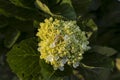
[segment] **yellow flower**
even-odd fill
[[[39,26],[38,31],[36,35],[37,36],[42,40],[38,43],[38,50],[40,53],[40,58],[45,60],[47,63],[52,65],[55,70],[60,69],[60,70],[64,70],[64,65],[66,64],[71,65],[75,68],[79,66],[81,59],[83,58],[82,55],[85,51],[89,49],[89,46],[87,46],[89,43],[86,36],[85,37],[85,32],[80,30],[75,21],[67,21],[61,20],[50,18],[49,19],[45,19],[44,23],[40,23],[40,28]]]

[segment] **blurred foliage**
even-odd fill
[[[22,80],[39,80],[37,79],[44,80],[98,80],[120,80],[120,26],[120,1],[118,0],[0,0],[0,79],[3,80],[19,80],[18,77]],[[89,40],[90,42],[91,50],[85,53],[82,61],[80,67],[74,70],[67,66],[66,67],[67,70],[65,72],[55,71],[49,66],[51,65],[46,65],[43,60],[39,61],[39,55],[36,49],[37,49],[37,41],[35,37],[36,32],[38,24],[46,18],[51,17],[49,16],[66,20],[77,20],[77,22],[81,29],[82,29],[88,32],[87,36],[91,37],[90,38]],[[58,75],[61,74],[63,75]]]

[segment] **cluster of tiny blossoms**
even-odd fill
[[[80,62],[81,59],[83,58],[82,55],[85,51],[89,49],[89,46],[86,46],[90,43],[87,41],[87,37],[85,36],[85,32],[80,30],[75,21],[66,21],[50,18],[49,19],[45,19],[43,23],[40,23],[40,28],[38,28],[38,31],[36,35],[40,38],[41,41],[38,44],[38,51],[39,51],[41,55],[40,54],[40,58],[45,60],[46,62],[47,63],[52,65],[54,69],[55,70],[60,69],[62,71],[64,70],[64,66],[65,64],[70,65],[71,65],[75,68],[79,66]]]

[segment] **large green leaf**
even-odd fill
[[[41,75],[43,76],[44,80],[60,80],[64,78],[66,76],[70,76],[72,73],[72,68],[69,66],[65,65],[64,67],[65,67],[64,71],[56,70],[55,71],[51,65],[46,63],[44,60],[40,60],[41,73],[43,73]],[[47,76],[49,77],[46,77]]]
[[[77,16],[76,18],[76,14],[73,6],[72,7],[72,3],[71,0],[55,0],[56,3],[57,2],[56,4],[54,3],[56,5],[52,5],[51,7],[51,11],[56,14],[61,15],[69,19],[76,20]],[[50,0],[48,0],[48,3],[50,3]],[[51,1],[54,2],[55,1],[54,0]]]
[[[40,72],[39,59],[39,55],[36,49],[37,49],[37,44],[35,39],[33,38],[29,39],[27,39],[22,41],[21,43],[14,45],[12,49],[8,52],[7,56],[7,60],[9,64],[9,65],[13,72],[17,74],[17,75],[20,79],[21,80],[39,80]]]
[[[116,54],[118,52],[114,49],[106,46],[93,46],[92,51],[106,56],[111,56]]]
[[[83,58],[82,62],[87,65],[90,66],[98,67],[109,68],[111,70],[112,70],[114,66],[114,62],[112,58],[109,57],[98,53],[92,52],[93,53],[88,53],[83,55],[84,58]]]
[[[92,1],[93,0],[72,0],[73,4],[74,7],[77,14],[78,15],[84,15],[84,13],[88,12],[90,5]]]
[[[33,33],[34,31],[33,21],[29,20],[25,21],[20,20],[13,17],[6,17],[2,15],[0,17],[0,28],[4,28],[6,26],[11,27],[8,29],[13,28],[14,28],[21,31],[22,32],[26,32],[27,34],[27,32],[31,33],[29,32]]]
[[[110,70],[106,68],[94,67],[95,68],[84,67],[84,66],[80,68],[76,71],[75,69],[74,73],[77,73],[75,72],[80,73],[76,75],[83,75],[84,79],[87,80],[108,80],[108,78],[110,74]]]
[[[0,10],[2,10],[2,14],[6,15],[6,13],[7,13],[12,16],[16,17],[17,19],[24,20],[32,20],[37,19],[35,20],[40,20],[41,16],[41,14],[39,14],[40,12],[38,14],[38,11],[29,9],[25,9],[25,8],[18,7],[9,2],[4,0],[0,0]],[[3,14],[3,12],[4,12],[4,13]]]
[[[61,80],[62,78],[63,77],[59,77],[55,76],[56,71],[54,70],[53,70],[52,66],[46,63],[45,62],[44,60],[40,60],[41,74],[41,75],[43,78],[43,80]]]
[[[34,8],[34,1],[36,0],[10,0],[11,2],[12,3],[17,6],[23,7],[24,8],[28,8],[29,9]]]
[[[48,14],[56,17],[60,17],[60,15],[68,19],[70,19],[75,20],[76,18],[76,14],[72,5],[72,4],[71,0],[45,0],[39,1],[41,0],[36,0],[36,3],[39,9]]]

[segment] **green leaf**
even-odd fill
[[[55,5],[50,6],[51,11],[56,14],[59,15],[61,15],[68,19],[76,20],[77,16],[76,18],[76,14],[72,5],[72,4],[71,0],[50,0],[52,1],[48,0],[47,0],[49,5],[50,1],[51,2],[56,2],[56,4],[54,3]]]
[[[35,28],[34,30],[34,28],[33,21],[29,20],[25,21],[20,20],[13,17],[6,17],[2,15],[0,17],[0,28],[3,28],[7,26],[11,28],[16,28],[14,29],[20,30],[20,32],[30,33],[34,33]],[[40,21],[35,20],[38,22]]]
[[[2,9],[0,9],[0,15],[3,15],[9,17],[7,16],[12,16],[8,13],[7,13]]]
[[[43,18],[40,13],[39,11],[39,14],[37,10],[35,10],[27,9],[19,7],[16,6],[9,2],[4,0],[0,0],[0,11],[1,9],[4,13],[5,16],[6,14],[6,13],[13,17],[13,16],[18,19],[23,20],[34,20],[34,19],[39,21],[41,17],[42,18]]]
[[[39,0],[36,0],[36,3],[39,8],[39,9],[48,14],[55,17],[66,17],[64,18],[75,20],[76,18],[76,14],[72,5],[72,4],[71,0],[41,0],[45,3],[43,3]]]
[[[97,29],[97,26],[93,20],[94,19],[89,19],[87,23],[86,22],[86,27],[87,25],[90,29],[91,28],[92,31],[97,31],[98,27]]]
[[[110,68],[108,69],[112,70],[114,66],[114,60],[111,58],[107,56],[99,54],[100,53],[93,53],[95,52],[89,53],[91,52],[84,54],[83,57],[84,57],[81,62],[89,66],[97,67]]]
[[[52,66],[50,66],[49,64],[45,63],[45,61],[44,60],[40,60],[40,67],[41,67],[41,70],[40,70],[42,74],[42,76],[43,76],[44,80],[47,80],[48,79],[49,80],[51,78],[51,76],[53,76],[54,73],[54,70],[53,70]],[[53,73],[53,74],[52,74]],[[51,74],[52,74],[52,75]],[[47,76],[47,77],[46,77]]]
[[[32,38],[24,40],[18,44],[14,45],[12,49],[8,52],[7,57],[7,61],[9,65],[13,72],[17,74],[17,75],[20,79],[21,80],[39,80],[40,72],[39,59],[40,61],[39,56],[39,55],[37,51],[37,43],[35,39],[36,38]]]
[[[41,2],[40,0],[36,0],[35,3],[38,8],[44,12],[52,16],[53,16],[53,14],[48,7],[48,6]]]
[[[76,71],[75,69],[73,72],[76,73],[76,72],[83,75],[84,79],[87,80],[108,80],[108,78],[110,74],[110,70],[106,68],[96,67],[92,68],[84,67],[84,66],[80,68]],[[77,75],[78,75],[78,74],[77,73]]]
[[[98,29],[97,25],[96,24],[90,16],[86,17],[87,16],[80,16],[77,22],[77,23],[83,31],[86,31],[86,35],[89,39],[90,43],[94,42],[92,43],[95,44],[96,37],[96,33]]]
[[[105,46],[103,45],[108,46],[118,51],[119,53],[120,51],[120,44],[119,40],[120,42],[120,37],[117,36],[120,36],[120,32],[119,34],[120,30],[119,25],[115,26],[112,26],[107,28],[103,27],[105,28],[99,28],[99,31],[96,42],[98,46],[99,45],[101,45]]]
[[[72,68],[69,66],[65,65],[64,67],[65,67],[64,71],[56,70],[55,71],[51,65],[46,63],[44,60],[40,60],[41,74],[44,79],[45,80],[61,80],[63,77],[68,76],[72,74]],[[47,76],[47,77],[46,78],[46,76]]]
[[[78,23],[82,29],[88,32],[88,31],[91,32],[96,32],[98,29],[96,24],[90,16],[88,18],[86,17],[80,17],[78,21]]]
[[[69,76],[73,74],[73,68],[67,65],[64,66],[64,71],[57,70],[55,73],[56,76],[61,77]]]
[[[118,52],[114,49],[109,47],[103,46],[93,46],[92,51],[93,52],[95,52],[103,55],[110,56],[111,56],[117,53]]]
[[[12,28],[13,29],[8,28],[6,32],[4,43],[4,44],[7,48],[11,48],[17,40],[18,39],[20,35],[20,31],[17,30]]]
[[[33,21],[28,20],[26,21],[22,21],[18,19],[14,18],[7,18],[7,21],[10,27],[15,28],[23,32],[26,32],[31,33],[29,32],[33,33],[34,31]]]
[[[36,0],[10,0],[11,2],[12,3],[17,6],[25,8],[30,9],[34,8],[34,1]]]
[[[84,13],[88,12],[90,5],[92,1],[93,0],[72,0],[73,4],[74,7],[77,14],[79,15],[86,14]]]
[[[17,6],[28,8],[22,4],[20,0],[8,0],[12,2],[11,3],[15,4]]]

